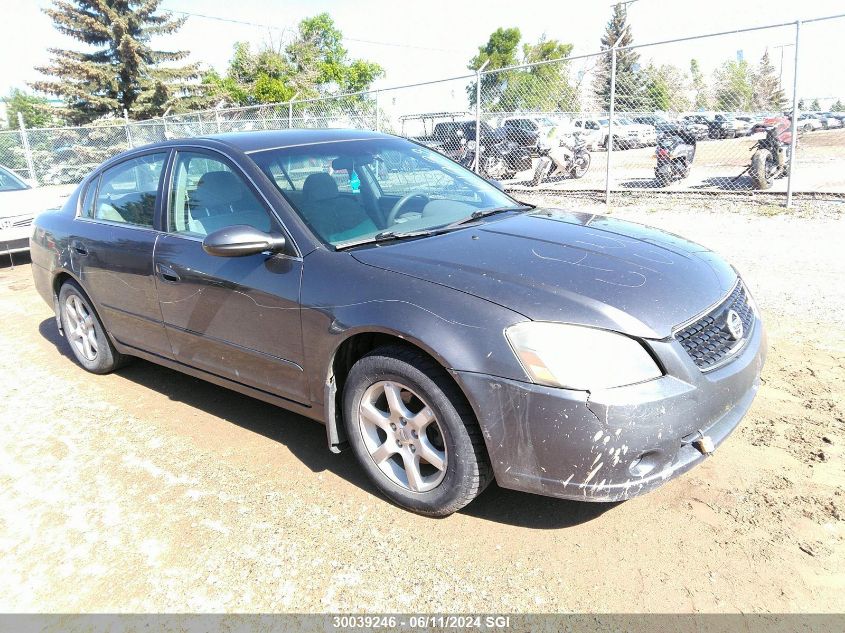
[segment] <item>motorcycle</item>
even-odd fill
[[[792,136],[790,119],[786,117],[776,117],[764,121],[765,136],[754,144],[751,149],[753,153],[750,165],[733,180],[736,181],[745,174],[749,174],[755,189],[768,189],[772,187],[774,179],[788,176]]]
[[[682,128],[665,131],[658,139],[656,150],[656,156],[655,177],[659,186],[663,187],[668,186],[671,182],[684,179],[689,175],[696,151],[696,139],[694,134]]]
[[[572,139],[571,143],[561,138],[557,147],[551,147],[541,153],[531,184],[535,186],[546,180],[569,177],[578,179],[583,177],[589,169],[591,162],[591,156],[586,147],[586,142],[582,140],[580,134],[574,133],[568,136]]]
[[[507,140],[492,137],[482,138],[481,146],[473,139],[467,140],[463,135],[459,134],[461,148],[457,157],[457,162],[470,170],[474,170],[476,151],[479,155],[479,174],[489,179],[496,180],[503,180],[512,179],[518,171],[523,171],[531,168],[531,157],[528,151]]]

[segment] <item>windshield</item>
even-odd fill
[[[0,167],[0,191],[15,191],[29,189],[29,185],[12,173],[4,168]]]
[[[433,230],[490,210],[522,206],[490,183],[433,150],[396,138],[371,139],[330,142],[255,152],[250,156],[276,186],[303,220],[321,240],[334,246],[363,241],[388,232],[397,234]]]

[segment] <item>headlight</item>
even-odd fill
[[[622,386],[660,377],[662,373],[652,358],[640,343],[633,339],[618,333],[588,327],[548,322],[523,322],[510,327],[505,333],[516,355],[532,381],[539,384],[581,390],[590,390]]]

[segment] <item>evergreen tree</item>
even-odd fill
[[[810,110],[816,112],[821,110],[821,107],[818,99],[817,98],[812,101],[812,102],[810,106]]]
[[[644,99],[640,76],[637,70],[639,54],[632,50],[616,50],[616,70],[615,111],[621,112],[641,109]],[[608,51],[615,46],[622,47],[631,45],[633,41],[632,30],[629,24],[626,29],[627,12],[624,5],[616,4],[613,9],[613,13],[607,24],[605,32],[601,39],[601,49]],[[611,69],[612,65],[610,53],[600,57],[596,67],[593,88],[597,100],[605,110],[609,110],[610,100]]]
[[[146,118],[162,114],[166,109],[185,110],[205,103],[201,86],[189,82],[199,76],[198,65],[174,66],[189,55],[187,51],[161,51],[153,49],[150,41],[154,36],[173,34],[182,26],[186,18],[174,18],[168,12],[157,13],[162,0],[54,0],[54,5],[43,10],[49,15],[58,31],[84,44],[89,50],[50,49],[53,58],[49,64],[36,69],[50,78],[31,84],[35,89],[61,97],[66,102],[67,116],[72,123],[85,123],[109,114],[119,116],[125,110],[135,118]]]
[[[786,103],[786,97],[780,86],[780,80],[770,59],[767,49],[763,55],[757,68],[751,75],[752,83],[752,94],[751,105],[752,109],[757,111],[782,110]]]
[[[837,99],[832,105],[830,109],[833,112],[840,112],[845,111],[845,106],[840,99]]]
[[[805,111],[805,103],[804,99],[799,99],[798,103],[798,107],[797,105],[799,111]]]
[[[690,59],[690,68],[691,88],[694,94],[693,107],[698,110],[704,110],[709,109],[710,103],[709,93],[706,80],[701,70],[699,62],[695,59]]]

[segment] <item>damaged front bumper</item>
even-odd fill
[[[703,373],[674,338],[649,343],[667,372],[663,377],[634,385],[591,392],[566,390],[468,372],[455,372],[470,397],[483,432],[498,484],[503,487],[562,498],[598,501],[619,501],[647,492],[698,464],[731,433],[749,409],[758,388],[766,351],[765,331],[759,319],[744,349],[718,370]]]

